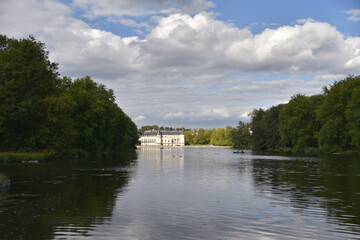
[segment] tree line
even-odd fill
[[[157,126],[159,125],[148,125],[141,127],[138,131],[141,136],[145,131],[158,130],[173,131],[184,131],[185,143],[187,145],[206,145],[208,144],[222,146],[233,146],[233,139],[236,129],[230,126],[226,126],[226,128],[211,129],[207,129],[201,128],[194,130],[187,128],[182,127],[180,128]]]
[[[205,129],[201,128],[196,131],[179,127],[177,130],[184,130],[185,138],[185,144],[190,145],[202,145],[209,144],[223,146],[229,146],[240,149],[251,149],[255,151],[289,151],[313,153],[326,152],[331,152],[360,151],[360,75],[358,76],[349,76],[341,81],[337,81],[328,87],[324,87],[322,94],[310,96],[299,94],[292,96],[289,102],[285,104],[280,104],[265,110],[261,108],[255,109],[249,114],[252,120],[248,123],[240,121],[238,125],[234,128],[228,125],[226,128],[210,129]],[[156,125],[151,126],[145,126],[140,129],[140,133],[146,130],[156,129],[157,130],[174,130],[174,128],[160,128]]]
[[[45,50],[45,45],[31,36],[26,39],[16,40],[0,34],[0,151],[44,151],[51,155],[58,156],[68,156],[81,151],[91,152],[110,151],[116,151],[134,147],[138,140],[137,128],[133,121],[116,105],[113,90],[107,89],[104,85],[97,83],[88,76],[73,80],[68,77],[61,77],[58,71],[58,64],[49,61],[49,52]]]
[[[145,125],[147,126],[142,126],[142,127],[138,129],[139,134],[141,135],[146,131],[158,130],[163,131],[182,131],[191,130],[189,129],[185,129],[184,127],[180,128],[168,127],[161,126],[160,128],[158,125]]]
[[[222,146],[231,146],[233,145],[233,141],[232,139],[234,131],[234,128],[230,126],[226,126],[226,128],[208,129],[199,128],[198,130],[194,131],[189,130],[185,131],[184,135],[185,139],[185,144],[188,145],[203,145],[208,144]]]
[[[341,81],[337,81],[328,87],[324,87],[322,94],[311,96],[306,96],[302,94],[297,94],[291,97],[290,101],[286,104],[280,104],[265,110],[261,108],[253,110],[250,114],[251,118],[251,122],[247,124],[240,122],[238,128],[238,135],[242,131],[246,135],[251,132],[251,137],[247,143],[253,150],[260,151],[288,151],[311,152],[331,152],[360,151],[360,75],[358,76],[349,76]],[[244,142],[244,138],[239,138],[236,143]]]

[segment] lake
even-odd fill
[[[360,160],[358,156],[330,156],[326,157],[282,156],[254,154],[247,150],[244,154],[234,154],[232,149],[218,148],[179,148],[159,149],[144,148],[124,154],[107,155],[81,160],[60,160],[35,163],[0,163],[0,173],[5,173],[12,180],[10,189],[0,192],[0,239],[263,239],[360,239]]]

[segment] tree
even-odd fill
[[[192,133],[190,131],[186,131],[184,132],[185,144],[188,145],[192,145],[193,143],[193,137],[194,137]]]
[[[264,123],[263,124],[264,126],[265,144],[266,149],[271,151],[278,150],[282,147],[282,143],[279,130],[279,118],[280,114],[282,111],[284,106],[283,104],[279,104],[279,105],[271,107],[271,108],[265,111],[264,120],[263,118]]]
[[[147,126],[142,126],[139,130],[139,134],[142,135],[145,131],[158,130],[165,130],[165,128],[163,126],[159,129],[158,125],[145,125]]]
[[[251,137],[252,141],[252,146],[253,150],[258,151],[262,151],[266,150],[266,138],[264,133],[265,131],[265,123],[264,119],[265,115],[265,111],[264,110],[260,108],[261,109],[255,109],[251,112],[250,117],[251,115],[251,127],[252,133]]]
[[[224,139],[224,146],[231,146],[233,145],[233,141],[232,137],[235,130],[236,129],[230,126],[226,126],[225,130]]]
[[[250,124],[247,124],[241,121],[239,121],[238,126],[237,125],[236,129],[232,129],[232,138],[233,148],[247,149],[251,147],[251,136],[249,128],[250,128]]]
[[[47,127],[48,123],[45,100],[47,96],[55,94],[58,74],[57,69],[57,64],[50,62],[47,52],[43,43],[39,42],[32,36],[26,39],[17,40],[8,38],[1,35],[0,38],[0,149],[5,150],[24,150],[29,148],[38,150],[43,149],[46,145],[45,136],[49,130]]]
[[[77,136],[77,132],[75,128],[75,123],[72,117],[74,114],[76,108],[76,104],[72,97],[68,93],[64,93],[60,95],[54,95],[46,97],[45,101],[47,108],[48,123],[47,128],[49,130],[45,136],[46,144],[46,149],[48,150],[50,155],[63,156],[68,156],[75,142]]]
[[[348,133],[351,138],[351,146],[355,148],[355,149],[359,151],[360,149],[360,76],[356,76],[358,84],[352,89],[351,94],[351,98],[348,103],[345,112],[345,116],[348,122]]]
[[[90,152],[96,152],[104,150],[119,150],[134,147],[138,140],[137,129],[133,122],[115,103],[115,99],[112,89],[107,89],[104,85],[96,83],[89,77],[78,79],[72,82],[70,78],[64,77],[60,78],[57,69],[57,64],[50,62],[44,44],[37,41],[31,35],[28,39],[16,40],[0,35],[0,151],[41,151],[45,150],[55,155],[65,156],[72,152],[73,148],[85,149]]]
[[[360,82],[360,77],[350,76],[343,80],[335,83],[329,88],[324,88],[324,100],[317,112],[317,119],[321,122],[322,127],[318,134],[319,142],[324,150],[328,152],[342,151],[351,149],[358,146],[359,119],[358,117],[359,111],[358,98]]]
[[[202,128],[201,127],[198,131],[197,135],[194,136],[193,140],[193,144],[207,144],[206,134],[206,130]]]
[[[69,92],[76,104],[76,110],[73,115],[77,137],[75,141],[75,146],[78,148],[84,149],[90,152],[94,152],[102,151],[107,149],[112,150],[121,150],[121,149],[134,147],[138,139],[138,133],[136,126],[132,121],[115,103],[115,98],[111,89],[107,89],[104,85],[95,83],[88,75],[87,77],[76,79],[69,90]]]
[[[298,93],[297,95],[293,96],[289,102],[283,108],[280,114],[280,122],[279,127],[281,138],[285,146],[292,148],[297,151],[304,151],[305,148],[310,147],[315,148],[319,147],[317,140],[317,133],[320,129],[320,123],[316,119],[316,111],[317,107],[322,100],[322,96],[317,96],[307,97]]]

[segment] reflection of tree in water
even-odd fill
[[[49,239],[54,238],[54,232],[58,235],[61,231],[65,238],[76,235],[87,235],[88,231],[93,229],[95,224],[102,224],[111,218],[118,194],[123,191],[132,174],[135,154],[125,155],[109,156],[96,159],[59,161],[36,164],[5,164],[6,172],[11,176],[12,182],[11,189],[0,198],[0,239]]]
[[[307,209],[314,206],[320,207],[326,210],[330,221],[333,217],[337,221],[344,223],[354,231],[359,231],[360,219],[360,162],[358,158],[334,156],[335,157],[328,157],[323,160],[305,160],[299,159],[287,160],[253,159],[252,164],[253,178],[256,189],[262,192],[271,191],[272,194],[279,194],[290,199],[295,205],[295,209]]]

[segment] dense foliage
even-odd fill
[[[233,148],[244,149],[249,149],[251,146],[251,140],[250,125],[249,123],[247,124],[241,121],[239,121],[239,125],[232,131],[232,142]]]
[[[317,151],[331,152],[350,151],[360,151],[360,76],[348,76],[346,79],[336,82],[328,88],[324,87],[323,94],[308,97],[304,95],[298,94],[292,97],[288,103],[284,105],[281,104],[266,110],[260,109],[254,109],[251,114],[252,148],[259,151],[284,150],[289,150],[310,152]]]
[[[72,81],[66,77],[60,77],[57,71],[57,64],[50,62],[47,52],[43,43],[37,41],[31,35],[28,39],[16,40],[0,35],[0,151],[46,151],[55,155],[67,155],[73,153],[75,148],[91,152],[118,150],[134,147],[138,140],[137,127],[129,117],[116,105],[113,91],[95,82],[89,76]]]
[[[201,128],[195,131],[194,130],[190,131],[185,131],[185,143],[188,145],[201,145],[208,144],[220,146],[232,146],[236,143],[235,147],[240,148],[238,147],[244,148],[248,146],[247,139],[250,135],[248,126],[241,122],[240,122],[238,127],[234,128],[230,126],[226,126],[226,128],[210,129],[206,130],[206,129]]]
[[[251,121],[252,137],[251,135],[252,145],[253,149],[259,151],[270,150],[274,150],[280,147],[281,143],[281,138],[279,134],[279,123],[278,121],[280,113],[284,106],[282,105],[278,105],[267,110],[259,109],[254,109],[250,115],[252,122]]]

